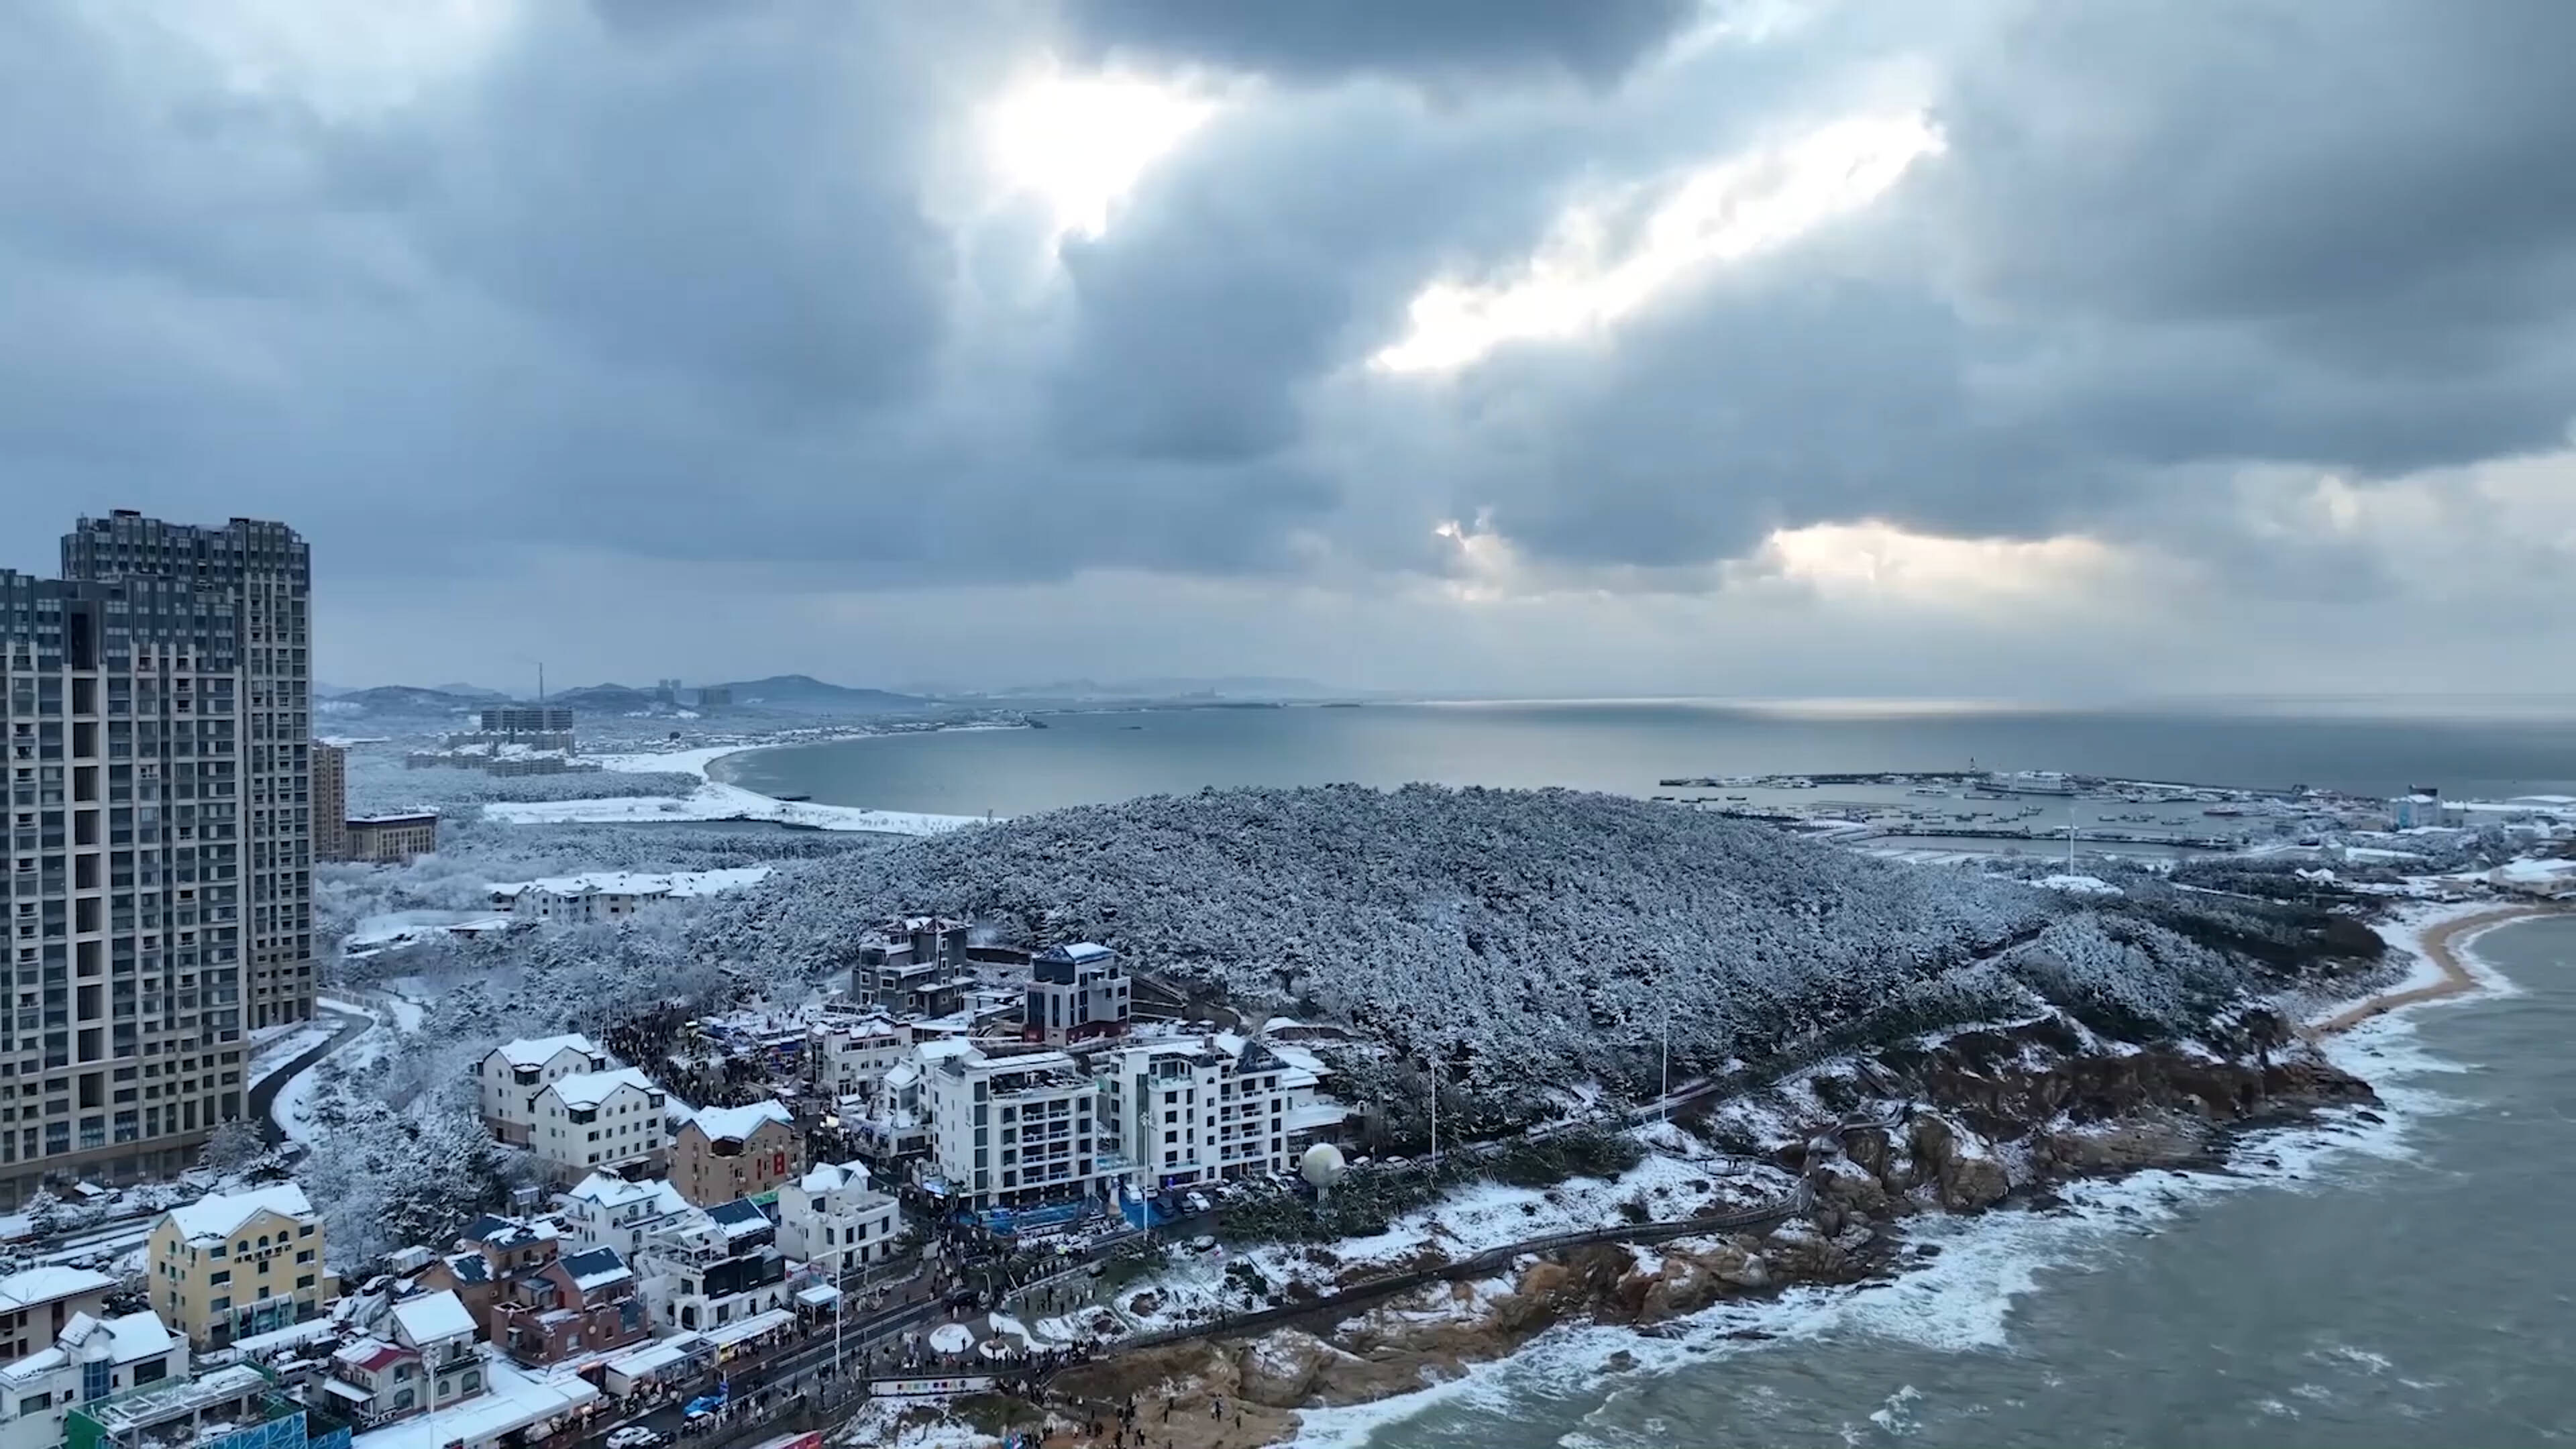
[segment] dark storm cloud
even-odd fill
[[[1068,0],[1068,18],[1080,36],[1108,49],[1300,78],[1331,77],[1360,71],[1458,77],[1480,72],[1557,70],[1597,82],[1608,82],[1672,35],[1699,8],[1696,0],[1302,0],[1298,3],[1237,3],[1233,0]]]

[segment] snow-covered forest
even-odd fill
[[[2179,899],[2074,898],[1968,872],[1871,859],[1746,823],[1601,794],[1414,787],[1386,793],[1357,787],[1217,791],[1066,810],[897,846],[861,862],[818,862],[781,871],[761,887],[716,903],[691,923],[697,948],[763,976],[816,976],[844,964],[864,922],[908,909],[966,915],[1028,945],[1093,937],[1124,951],[1135,968],[1216,991],[1253,1014],[1277,1011],[1353,1024],[1403,1055],[1442,1059],[1462,1087],[1518,1095],[1587,1078],[1647,1087],[1667,1020],[1676,1074],[1766,1059],[1823,1036],[1884,1024],[1909,1030],[2036,1007],[2035,993],[2121,1036],[2181,1034],[2257,980],[2262,964],[2223,939],[2174,929],[2195,919]]]

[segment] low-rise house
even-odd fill
[[[491,1321],[491,1340],[495,1348],[524,1365],[553,1365],[580,1356],[631,1346],[650,1336],[649,1312],[636,1275],[616,1249],[603,1247],[550,1258],[538,1266],[514,1275],[504,1284]]]
[[[641,1176],[660,1174],[669,1160],[670,1141],[666,1094],[639,1069],[623,1068],[561,1077],[539,1089],[532,1102],[530,1152],[557,1181],[574,1181],[598,1171]]]
[[[521,1219],[483,1213],[460,1230],[454,1251],[433,1258],[419,1273],[418,1284],[423,1292],[454,1292],[489,1340],[496,1341],[493,1310],[503,1297],[505,1287],[514,1277],[538,1269],[558,1256],[564,1229],[550,1218]]]
[[[95,1319],[105,1314],[105,1298],[117,1285],[118,1279],[95,1270],[55,1265],[28,1268],[0,1279],[0,1361],[14,1361],[54,1343],[64,1328],[74,1319],[85,1314]]]
[[[569,1034],[545,1038],[512,1040],[488,1053],[474,1068],[478,1091],[478,1106],[483,1122],[501,1142],[528,1146],[535,1125],[534,1100],[543,1087],[568,1076],[608,1071],[609,1058],[603,1049],[584,1035]]]
[[[1130,982],[1117,953],[1094,942],[1054,946],[1032,957],[1022,1013],[1024,1040],[1058,1046],[1126,1033],[1131,1015]]]
[[[859,1005],[895,1016],[943,1017],[959,1010],[969,970],[968,942],[969,928],[966,922],[933,916],[896,918],[881,923],[860,937],[857,964],[853,967],[849,997]]]
[[[736,1200],[665,1221],[651,1233],[636,1263],[651,1315],[663,1327],[680,1331],[713,1330],[787,1308],[790,1290],[785,1258],[776,1245],[775,1225],[754,1201]]]
[[[689,1201],[703,1207],[770,1192],[802,1170],[804,1149],[789,1109],[773,1099],[746,1106],[698,1109],[680,1128],[670,1149],[671,1181]]]
[[[337,1282],[324,1267],[324,1226],[301,1188],[290,1182],[240,1193],[213,1195],[166,1213],[148,1239],[148,1294],[163,1321],[182,1333],[200,1350],[310,1319],[337,1296]]]
[[[568,1230],[573,1246],[580,1250],[612,1248],[631,1260],[641,1251],[648,1233],[659,1222],[693,1210],[692,1206],[666,1179],[630,1180],[606,1174],[593,1174],[556,1198],[555,1211]]]
[[[169,1332],[154,1314],[147,1312],[100,1318],[85,1312],[73,1315],[50,1346],[0,1368],[0,1449],[53,1449],[64,1442],[68,1415],[76,1408],[161,1382],[186,1380],[189,1358],[185,1340]]]
[[[817,1165],[778,1190],[778,1243],[789,1257],[810,1263],[834,1282],[868,1264],[891,1258],[900,1226],[899,1206],[893,1197],[873,1189],[868,1168],[861,1162]]]
[[[911,1025],[877,1014],[828,1018],[812,1025],[806,1057],[811,1085],[828,1097],[837,1098],[874,1091],[888,1073],[912,1057],[917,1036]]]
[[[161,1449],[181,1445],[191,1449],[278,1449],[282,1446],[307,1446],[311,1449],[349,1449],[349,1427],[334,1414],[302,1404],[278,1392],[274,1382],[256,1366],[236,1364],[80,1405],[66,1417],[66,1441],[83,1449]]]
[[[334,1352],[326,1392],[343,1404],[361,1427],[370,1428],[433,1409],[445,1408],[486,1390],[485,1361],[476,1343],[477,1323],[456,1294],[441,1290],[394,1304],[389,1317],[389,1335],[361,1337]]]

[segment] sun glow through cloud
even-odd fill
[[[1598,208],[1578,208],[1565,215],[1519,277],[1489,287],[1436,280],[1410,304],[1406,336],[1371,357],[1371,367],[1392,373],[1442,371],[1465,367],[1512,340],[1566,340],[1605,331],[1702,267],[1777,250],[1831,220],[1862,208],[1891,188],[1915,162],[1944,149],[1940,133],[1920,114],[1859,116],[1832,123],[1779,146],[1726,159],[1692,172],[1654,203],[1632,241],[1615,247],[1609,220]]]
[[[1036,196],[1052,207],[1057,233],[1097,236],[1105,231],[1114,208],[1157,161],[1169,154],[1216,112],[1216,103],[1176,87],[1132,76],[1082,75],[1051,67],[1013,87],[986,112],[984,132],[989,159],[1002,185],[1012,192]]]

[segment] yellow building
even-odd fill
[[[235,1194],[211,1196],[167,1213],[149,1238],[150,1298],[163,1321],[201,1350],[310,1319],[336,1298],[337,1281],[325,1270],[323,1225],[301,1187],[288,1183]]]

